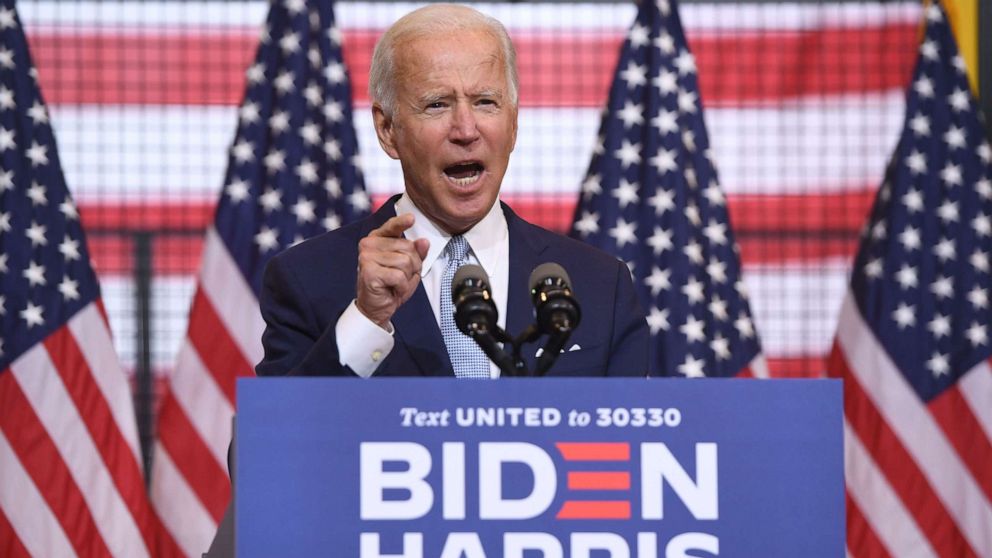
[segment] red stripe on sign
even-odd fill
[[[57,355],[57,369],[68,394],[76,407],[124,503],[127,507],[144,539],[146,548],[155,548],[156,516],[152,511],[144,490],[144,481],[140,466],[125,439],[102,392],[96,384],[83,354],[69,328],[60,328],[44,340],[44,346],[50,355]]]
[[[90,509],[54,443],[48,434],[31,404],[17,383],[11,370],[7,369],[0,374],[0,427],[18,458],[59,523],[77,554],[84,556],[110,556],[110,552],[100,535]]]
[[[847,548],[856,550],[855,556],[859,558],[890,558],[891,556],[857,505],[851,497],[849,492],[846,492],[847,528]]]
[[[982,426],[975,417],[960,390],[960,382],[930,402],[928,406],[934,418],[989,501],[992,501],[992,445]],[[986,373],[983,369],[978,373]]]
[[[83,33],[71,30],[29,32],[29,40],[44,94],[50,104],[109,104],[234,105],[240,102],[244,91],[244,72],[253,59],[259,36],[254,29],[207,30],[193,28],[182,34],[149,30],[141,33],[111,29]],[[711,106],[774,101],[809,95],[871,92],[905,87],[914,61],[918,27],[902,22],[878,26],[821,28],[802,31],[766,29],[758,33],[712,33],[689,29],[687,38],[696,57],[703,101]],[[601,107],[606,100],[624,34],[617,32],[560,32],[552,34],[523,31],[513,32],[521,84],[520,99],[522,106],[552,106]],[[343,51],[350,74],[356,104],[367,105],[368,61],[381,30],[345,30]]]
[[[630,443],[575,443],[557,442],[556,446],[566,461],[630,461]]]
[[[171,392],[166,390],[161,407],[158,420],[160,442],[168,453],[171,459],[203,506],[216,522],[220,522],[230,500],[231,486],[227,474],[201,438]]]
[[[629,502],[625,501],[566,501],[557,515],[557,519],[630,519],[631,515],[631,507]]]
[[[253,365],[247,361],[240,349],[228,333],[227,329],[201,288],[197,288],[190,314],[188,336],[189,343],[193,346],[219,388],[226,396],[233,408],[235,404],[236,391],[236,380],[238,376],[253,375]]]
[[[568,472],[567,479],[567,486],[569,490],[629,490],[631,485],[630,480],[630,474],[627,472]]]
[[[952,517],[929,483],[926,477],[877,409],[857,378],[851,371],[842,349],[838,348],[831,354],[829,367],[833,375],[843,377],[845,415],[851,426],[912,516],[940,556],[976,556]]]
[[[14,530],[2,508],[0,508],[0,556],[8,558],[31,558],[31,556],[23,545],[17,534]]]

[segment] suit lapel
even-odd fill
[[[533,323],[534,317],[528,282],[531,271],[542,262],[542,255],[546,248],[546,244],[538,235],[534,235],[530,225],[521,219],[507,206],[503,205],[509,231],[509,250],[510,258],[508,280],[507,315],[506,326],[511,335],[519,335],[527,327]]]

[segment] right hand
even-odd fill
[[[407,213],[390,219],[359,242],[358,271],[356,290],[356,306],[361,313],[387,331],[391,330],[389,323],[396,310],[412,296],[419,283],[423,260],[427,255],[429,244],[428,239],[408,240],[402,234],[414,224],[414,214]]]

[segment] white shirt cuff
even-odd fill
[[[370,320],[358,309],[354,299],[336,323],[335,334],[338,353],[341,364],[347,366],[360,376],[366,378],[372,375],[394,346],[394,340],[391,333],[386,331]]]

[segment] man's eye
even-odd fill
[[[431,110],[435,110],[444,108],[445,104],[443,102],[437,101],[439,102],[433,102],[429,103],[426,105],[426,109]]]

